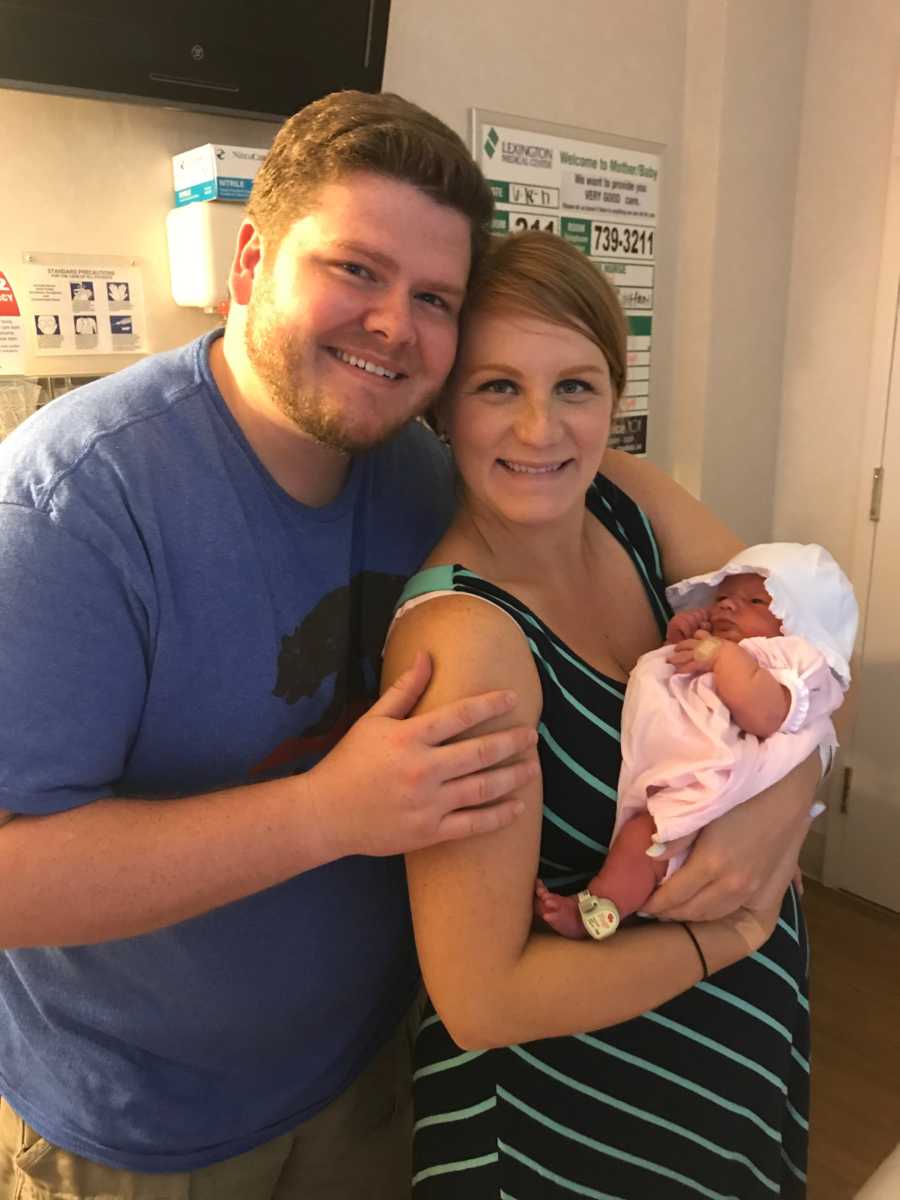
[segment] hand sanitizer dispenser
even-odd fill
[[[169,211],[166,222],[172,297],[177,305],[215,312],[227,296],[227,279],[235,248],[238,230],[244,217],[244,207],[232,203],[210,200],[177,207]]]

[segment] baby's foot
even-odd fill
[[[574,939],[582,939],[588,937],[578,909],[577,899],[573,896],[567,897],[551,892],[539,878],[536,882],[534,910],[536,917],[562,936]]]

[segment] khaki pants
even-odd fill
[[[412,1044],[420,1015],[417,1003],[406,1020],[362,1075],[329,1106],[296,1129],[246,1153],[195,1171],[170,1174],[143,1174],[96,1164],[50,1144],[25,1123],[0,1096],[0,1200],[402,1200],[410,1195],[412,1106],[411,1099]]]

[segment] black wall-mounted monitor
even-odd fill
[[[390,0],[0,0],[0,86],[97,96],[257,117],[284,118],[319,96],[348,87],[377,93],[381,88]]]

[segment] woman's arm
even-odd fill
[[[694,985],[702,976],[697,952],[683,929],[673,924],[622,930],[606,942],[574,941],[532,930],[534,885],[538,867],[542,796],[539,780],[517,791],[526,809],[518,822],[494,833],[408,854],[407,869],[417,945],[426,986],[452,1037],[463,1048],[477,1049],[591,1030],[623,1021],[660,1004]],[[488,685],[487,680],[501,680],[519,695],[518,709],[482,728],[498,728],[511,721],[538,725],[541,705],[540,683],[521,631],[505,615],[478,599],[458,596],[431,600],[408,613],[394,627],[385,655],[384,686],[400,673],[417,649],[427,649],[434,661],[433,679],[419,707],[420,712]],[[696,930],[711,972],[738,960],[763,941],[774,924],[790,872],[788,863],[773,883],[764,914],[744,913]]]

